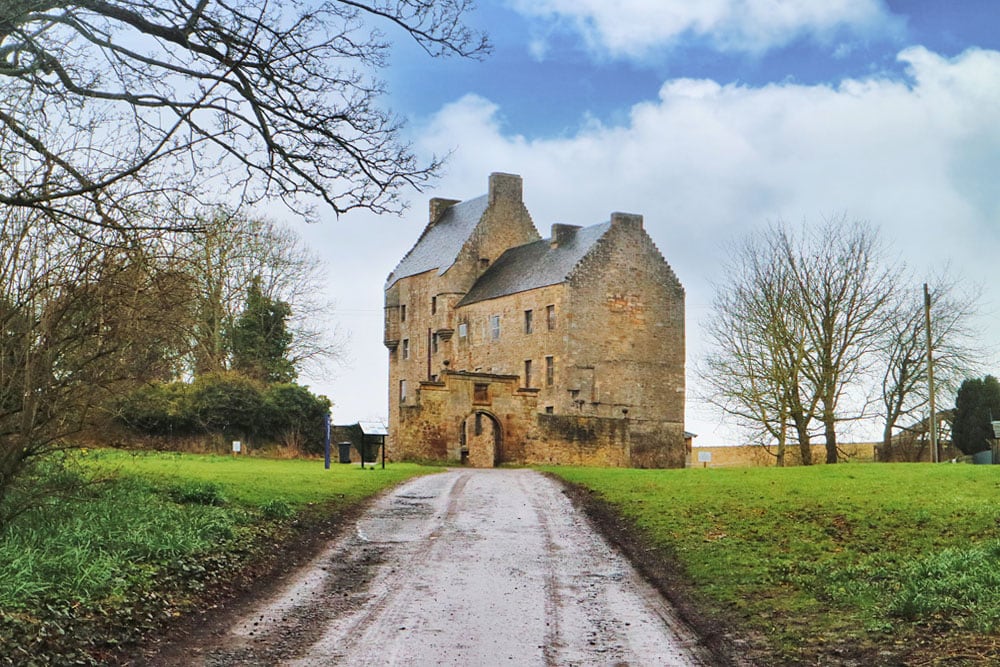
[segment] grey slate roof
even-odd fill
[[[551,248],[549,238],[509,249],[502,254],[496,261],[477,281],[466,295],[457,305],[461,306],[550,285],[564,282],[576,266],[589,252],[610,227],[609,222],[578,229],[572,237],[555,248]]]
[[[436,224],[428,226],[412,249],[407,253],[387,279],[386,288],[390,287],[399,279],[437,269],[440,275],[452,266],[463,246],[476,227],[488,205],[488,194],[456,204],[446,209]]]

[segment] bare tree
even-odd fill
[[[894,290],[900,282],[901,269],[886,262],[879,234],[868,223],[841,218],[829,219],[821,225],[804,229],[802,235],[796,238],[782,229],[782,244],[795,286],[797,317],[803,324],[809,352],[802,372],[817,392],[819,412],[817,416],[824,428],[827,463],[837,463],[837,422],[860,419],[864,410],[851,413],[844,409],[843,402],[849,388],[863,378],[866,362],[884,339],[886,316]]]
[[[303,244],[294,231],[265,218],[251,217],[223,208],[216,208],[199,222],[200,231],[185,238],[178,245],[176,253],[195,290],[197,318],[191,332],[193,347],[191,369],[195,374],[223,371],[229,369],[231,352],[228,338],[244,306],[248,290],[255,281],[264,297],[289,304],[292,312],[287,324],[293,339],[287,355],[298,372],[318,372],[339,355],[341,344],[332,317],[334,305],[321,297],[326,268],[320,258]]]
[[[916,423],[924,418],[929,399],[925,313],[923,295],[919,288],[907,289],[900,287],[894,295],[892,306],[886,313],[886,326],[878,354],[885,369],[882,377],[880,415],[883,420],[883,451],[888,456],[893,449],[893,439],[904,420]],[[934,279],[929,290],[931,305],[931,341],[934,358],[935,385],[941,396],[954,396],[963,380],[981,370],[981,361],[986,354],[979,342],[979,333],[974,324],[980,294],[978,289],[964,289],[961,281],[945,272]]]
[[[728,281],[717,286],[712,316],[704,329],[713,346],[699,372],[704,384],[710,388],[708,400],[736,418],[750,430],[752,438],[763,444],[777,443],[776,454],[778,466],[784,465],[789,433],[793,433],[799,446],[801,462],[811,464],[810,428],[818,398],[803,373],[808,351],[803,323],[798,316],[799,311],[793,276],[785,259],[782,232],[772,227],[768,232],[751,236],[731,250],[729,263],[722,270]]]
[[[420,163],[400,136],[400,121],[378,105],[384,89],[374,74],[385,65],[390,42],[380,27],[416,40],[430,55],[482,56],[490,49],[485,37],[462,24],[472,5],[469,0],[319,0],[295,3],[266,0],[4,0],[0,10],[0,204],[54,214],[50,221],[83,229],[172,224],[191,201],[217,192],[236,193],[244,203],[275,198],[308,216],[322,203],[338,214],[358,207],[380,212],[401,210],[400,190],[421,186],[436,172],[440,162]],[[154,221],[148,216],[151,208],[160,214]]]
[[[778,455],[782,458],[790,430],[795,434],[803,464],[812,463],[811,440],[814,421],[823,427],[827,463],[837,462],[837,424],[865,417],[865,401],[850,401],[852,390],[866,389],[869,368],[886,337],[887,318],[901,270],[884,259],[878,235],[868,224],[838,218],[796,233],[780,223],[734,247],[730,264],[724,268],[727,282],[718,288],[712,317],[706,330],[714,346],[706,358],[704,380],[712,389],[712,401],[756,430],[761,442],[777,443]]]
[[[105,419],[114,399],[139,383],[168,375],[175,348],[184,341],[183,315],[171,311],[173,305],[186,303],[185,282],[165,271],[135,236],[107,246],[77,242],[41,217],[25,217],[16,209],[8,209],[8,215],[0,219],[0,378],[0,523],[22,506],[8,501],[13,490],[20,490],[22,499],[47,493],[40,477],[28,485],[16,482],[52,453],[73,446],[72,436]]]

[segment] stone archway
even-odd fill
[[[503,439],[502,430],[499,420],[489,412],[476,410],[464,419],[460,439],[462,447],[461,455],[462,461],[474,467],[485,468],[494,467],[503,461],[502,448]]]

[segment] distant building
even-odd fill
[[[431,199],[429,222],[422,235],[388,278],[385,290],[385,344],[390,351],[389,432],[386,448],[391,459],[412,458],[465,462],[485,468],[505,462],[650,467],[682,467],[687,459],[684,432],[685,371],[684,289],[643,227],[642,216],[614,212],[608,222],[588,227],[553,224],[550,239],[541,239],[523,202],[521,177],[496,172],[490,176],[488,194],[466,201]]]

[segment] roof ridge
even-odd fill
[[[397,264],[387,277],[385,287],[388,288],[402,278],[436,269],[440,271],[446,265],[451,266],[460,251],[477,226],[488,206],[488,193],[462,201],[446,208],[436,220],[429,221],[415,243]],[[454,234],[443,234],[439,248],[428,248],[429,241],[425,243],[430,235],[436,231],[462,224],[468,226],[457,242]],[[468,212],[473,224],[468,219],[460,218],[452,225],[453,219]],[[420,257],[422,251],[426,256]]]

